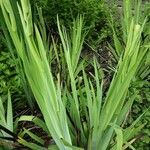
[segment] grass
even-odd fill
[[[48,42],[45,28],[42,16],[39,11],[40,17],[39,25],[34,23],[32,17],[32,12],[29,0],[21,0],[20,3],[16,3],[9,0],[1,0],[0,3],[1,8],[10,37],[17,53],[21,60],[23,70],[31,89],[37,103],[44,118],[44,122],[39,118],[32,116],[22,116],[18,121],[31,121],[42,128],[48,135],[52,137],[54,141],[54,145],[49,144],[46,148],[44,145],[44,140],[25,128],[20,134],[19,132],[17,142],[31,149],[54,149],[68,150],[75,149],[80,150],[85,149],[90,150],[97,149],[104,150],[108,149],[115,150],[127,149],[129,147],[133,149],[132,143],[135,141],[135,136],[145,124],[143,124],[138,127],[135,126],[142,117],[144,113],[135,120],[127,129],[124,125],[129,111],[137,95],[137,92],[131,93],[129,89],[133,81],[138,73],[140,64],[148,61],[149,45],[142,42],[141,37],[146,22],[146,18],[141,24],[138,19],[138,15],[135,17],[129,13],[132,10],[129,3],[124,4],[125,10],[129,10],[128,12],[124,11],[124,22],[123,26],[124,40],[124,48],[119,41],[114,30],[114,40],[115,46],[114,53],[116,53],[118,64],[105,97],[103,91],[103,85],[102,70],[98,61],[94,56],[92,63],[93,72],[88,72],[86,69],[85,61],[80,59],[81,51],[83,47],[83,42],[85,41],[84,20],[83,16],[78,16],[76,20],[73,21],[73,25],[69,34],[60,23],[58,15],[57,18],[57,22],[61,43],[57,43],[53,37],[51,43]],[[31,137],[35,142],[28,141],[24,139],[25,134]],[[52,64],[58,64],[58,71],[53,71]],[[16,17],[13,6],[17,4],[18,16]],[[62,78],[62,68],[65,68],[65,77]],[[12,110],[9,102],[8,112]],[[18,23],[17,18],[19,17],[20,23]],[[13,120],[11,115],[9,120]],[[139,12],[138,6],[136,12]],[[44,30],[41,29],[43,25]]]

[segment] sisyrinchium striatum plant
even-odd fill
[[[61,43],[57,43],[53,37],[51,43],[48,42],[45,29],[42,31],[42,25],[36,24],[33,22],[32,15],[32,11],[29,0],[20,0],[17,4],[17,9],[18,15],[16,16],[10,0],[0,0],[0,5],[7,28],[16,51],[21,60],[25,75],[38,105],[44,118],[45,124],[42,121],[43,127],[48,135],[51,135],[54,141],[54,145],[49,144],[49,149],[53,148],[63,150],[80,150],[84,149],[91,150],[107,150],[105,149],[116,150],[126,149],[129,147],[133,149],[134,136],[140,131],[144,124],[137,127],[135,126],[140,119],[145,113],[141,114],[128,128],[124,126],[128,112],[137,96],[137,92],[130,93],[129,89],[139,70],[139,67],[144,60],[148,53],[149,45],[144,45],[141,39],[141,35],[144,29],[146,18],[141,24],[136,18],[131,15],[130,19],[124,25],[126,29],[124,35],[126,39],[124,42],[125,46],[117,49],[119,56],[117,56],[118,64],[105,97],[103,93],[103,77],[101,68],[96,58],[94,57],[92,62],[93,72],[86,71],[86,66],[80,58],[82,47],[85,40],[84,25],[84,20],[82,16],[78,16],[73,22],[72,32],[68,33],[59,21],[59,17],[57,17],[57,24]],[[18,142],[32,149],[38,149],[36,148],[46,149],[43,140],[36,135],[25,129],[21,136],[23,137],[26,133],[40,144],[39,145],[19,139]],[[20,119],[21,120],[31,121],[33,116],[25,116]],[[65,81],[62,80],[63,67],[65,70]],[[54,63],[58,65],[58,71],[53,71],[54,67]],[[128,18],[128,12],[124,12],[124,19]],[[129,8],[129,3],[125,3],[125,7]],[[21,23],[17,23],[17,18],[20,18]]]

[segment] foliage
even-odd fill
[[[7,107],[7,111],[5,111],[3,102],[1,98],[0,99],[0,135],[1,139],[5,139],[4,140],[0,140],[0,142],[2,142],[3,143],[4,141],[4,145],[7,146],[5,147],[12,148],[12,142],[7,141],[8,138],[8,140],[12,138],[12,134],[11,134],[13,131],[13,119],[12,104],[11,99],[10,92],[8,92],[8,98]],[[4,150],[6,149],[4,148],[3,148]]]
[[[0,70],[1,70],[0,73],[0,96],[2,96],[2,97],[7,94],[8,89],[10,89],[11,93],[15,93],[13,94],[16,95],[16,99],[18,94],[18,96],[22,94],[21,89],[20,82],[20,80],[15,70],[15,64],[12,59],[11,56],[11,55],[8,50],[4,45],[4,42],[2,40],[2,38],[0,38],[1,41],[0,42]],[[2,37],[2,33],[0,36]],[[4,41],[4,37],[3,39]],[[19,88],[20,90],[18,90]],[[15,97],[14,98],[15,100]]]
[[[145,99],[149,99],[149,84],[148,80],[149,68],[149,33],[147,29],[147,19],[140,19],[140,13],[139,9],[140,3],[135,4],[135,13],[133,13],[130,1],[124,1],[124,12],[122,20],[122,30],[123,36],[119,39],[113,24],[112,26],[113,32],[113,37],[115,45],[111,50],[115,57],[118,64],[106,94],[103,90],[104,85],[103,80],[103,72],[95,56],[91,62],[92,72],[87,70],[87,65],[85,60],[80,58],[81,52],[85,38],[85,32],[87,29],[86,22],[84,22],[83,16],[79,16],[72,23],[68,23],[67,29],[62,26],[62,21],[57,15],[57,22],[58,30],[61,42],[52,37],[51,44],[47,35],[46,30],[40,9],[38,9],[38,22],[34,23],[32,16],[32,11],[29,0],[22,0],[18,3],[10,0],[0,0],[0,5],[9,34],[5,34],[6,39],[10,39],[9,47],[14,47],[16,53],[21,64],[23,72],[22,77],[27,79],[38,105],[44,118],[44,123],[40,118],[33,116],[22,116],[15,121],[17,127],[20,121],[32,122],[41,128],[55,141],[52,146],[49,142],[46,146],[43,139],[36,133],[32,132],[30,128],[21,130],[17,135],[12,134],[13,129],[8,128],[11,132],[12,136],[16,136],[14,141],[31,149],[75,149],[79,150],[86,149],[88,150],[95,149],[107,150],[105,149],[117,150],[130,148],[134,149],[133,144],[138,138],[137,136],[139,132],[146,124],[145,122],[139,122],[144,115],[149,115],[149,110],[143,113],[136,119],[131,116],[131,122],[127,122],[129,111],[137,111],[132,108],[132,104],[141,99],[141,88],[144,92],[143,93]],[[12,110],[10,94],[8,94],[7,122],[10,121],[11,128],[13,126],[12,119]],[[1,102],[0,114],[1,120],[6,123],[2,99]],[[8,131],[2,123],[1,131]],[[142,37],[143,31],[147,36],[143,41]],[[30,142],[25,139],[26,135],[32,139]],[[6,135],[1,136],[6,140]],[[126,124],[126,122],[131,124]]]
[[[121,127],[125,117],[135,98],[135,96],[131,97],[127,97],[129,88],[132,80],[135,78],[139,66],[147,52],[148,47],[141,51],[141,35],[145,22],[141,26],[137,20],[131,17],[129,21],[127,16],[128,12],[125,13],[125,26],[126,28],[124,37],[126,37],[124,54],[120,56],[117,68],[107,93],[106,98],[103,98],[102,91],[102,81],[99,76],[96,59],[94,62],[94,74],[92,74],[95,84],[92,81],[86,74],[84,66],[81,66],[82,73],[80,77],[82,85],[77,86],[75,72],[77,68],[84,38],[82,35],[82,17],[78,18],[74,23],[73,31],[71,37],[71,41],[69,36],[65,30],[61,28],[59,20],[57,19],[59,33],[60,35],[66,65],[68,69],[70,84],[70,91],[65,84],[61,86],[60,75],[58,71],[57,80],[55,81],[52,74],[46,54],[47,50],[36,25],[33,26],[32,20],[31,9],[29,1],[21,1],[21,6],[18,5],[18,8],[21,21],[23,32],[19,31],[13,9],[8,0],[6,1],[1,1],[1,6],[5,21],[16,50],[22,61],[25,72],[27,78],[33,93],[44,117],[45,122],[49,132],[55,141],[59,149],[80,149],[73,146],[73,145],[82,147],[90,150],[100,148],[104,150],[108,148],[115,149],[125,149],[133,143],[126,143],[134,137],[134,136],[143,126],[135,128],[134,126],[138,123],[139,118],[129,127],[123,130]],[[25,130],[33,138],[43,143],[38,137]],[[58,57],[57,48],[54,41],[53,46]],[[38,146],[30,143],[30,148],[34,149]],[[24,145],[29,146],[24,140],[18,141]],[[124,4],[128,8],[130,4]],[[114,137],[115,134],[116,132],[116,141]],[[96,90],[94,90],[94,86],[96,86]],[[70,106],[66,105],[68,102]],[[119,49],[117,49],[119,53]]]
[[[19,122],[24,121],[31,121],[36,125],[37,125],[43,129],[43,130],[47,131],[47,129],[44,122],[40,119],[34,116],[22,116],[14,121],[13,122],[13,117],[12,102],[10,93],[8,90],[8,93],[7,108],[5,112],[5,100],[0,98],[0,149],[5,150],[12,149],[15,147],[21,148],[21,147],[18,143],[28,147],[28,148],[35,149],[42,149],[44,150],[45,148],[40,146],[37,144],[27,142],[25,139],[23,139],[25,135],[28,135],[32,137],[32,139],[39,143],[44,145],[44,141],[40,138],[35,135],[30,131],[26,130],[25,128],[17,134],[17,128],[19,124]]]
[[[45,0],[47,1],[39,0],[34,0],[33,3],[33,8],[37,3],[37,6],[42,7],[44,19],[46,20],[47,27],[51,34],[56,35],[57,35],[57,21],[56,17],[58,14],[60,21],[61,25],[62,24],[69,30],[71,24],[74,19],[75,18],[80,14],[84,16],[84,21],[85,27],[88,31],[86,38],[86,42],[91,46],[95,48],[99,46],[100,43],[110,36],[110,29],[107,22],[108,13],[105,5],[105,1],[103,0],[81,0],[83,1],[76,0],[72,1],[68,0]],[[32,1],[31,4],[32,6]]]
[[[25,106],[28,102],[28,104],[32,109],[34,105],[34,100],[30,89],[27,82],[26,78],[24,74],[24,69],[23,71],[22,63],[15,50],[14,51],[14,46],[7,30],[6,27],[3,16],[2,17],[2,12],[0,13],[1,17],[0,23],[2,30],[3,28],[3,32],[1,32],[1,39],[0,37],[1,43],[2,51],[1,49],[2,56],[1,54],[2,60],[2,64],[1,62],[2,68],[2,72],[1,70],[2,76],[2,90],[1,88],[2,96],[5,95],[6,95],[7,90],[9,89],[13,95],[13,103],[16,103],[19,107],[20,105],[20,100]],[[15,9],[14,6],[16,5],[13,5],[13,9]],[[18,23],[20,22],[18,19]],[[5,72],[6,70],[6,74]]]
[[[141,113],[145,111],[149,107],[150,103],[149,99],[150,93],[150,86],[149,82],[150,70],[150,60],[149,62],[150,49],[146,46],[149,45],[150,37],[149,31],[150,31],[148,27],[150,23],[149,16],[149,3],[145,4],[141,4],[141,1],[128,2],[124,1],[124,15],[126,11],[127,12],[125,16],[122,16],[122,36],[118,37],[118,36],[117,32],[121,32],[117,28],[113,28],[115,50],[112,49],[112,53],[113,53],[116,59],[118,59],[123,52],[122,50],[124,49],[124,44],[127,38],[127,34],[128,30],[126,27],[130,26],[126,24],[131,21],[132,15],[133,14],[136,21],[141,23],[145,18],[146,17],[147,17],[144,29],[143,30],[141,39],[143,44],[140,49],[143,51],[147,49],[147,53],[138,68],[138,72],[136,76],[131,85],[130,90],[131,93],[136,91],[138,92],[138,96],[135,101],[132,109],[130,113],[130,118],[128,121],[129,124]],[[147,125],[142,129],[141,134],[141,138],[142,140],[137,142],[135,147],[141,148],[142,150],[143,146],[139,146],[145,144],[144,148],[146,149],[146,144],[148,149],[149,149],[149,144],[148,146],[150,133],[149,130],[149,124],[150,120],[148,119],[149,113],[150,111],[146,113],[145,117],[143,117],[142,121],[140,121],[139,125],[143,124],[143,123],[147,122]],[[133,6],[137,5],[136,9],[134,9],[135,7]],[[127,6],[126,3],[130,3]]]

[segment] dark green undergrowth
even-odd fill
[[[108,24],[109,12],[104,0],[81,0],[83,1],[77,0],[72,0],[74,1],[68,0],[45,0],[47,1],[39,0],[34,0],[31,2],[31,6],[33,1],[33,7],[36,11],[36,5],[44,10],[43,11],[43,15],[46,22],[48,32],[53,35],[57,35],[58,31],[57,29],[57,25],[56,16],[59,15],[60,23],[62,23],[65,27],[69,29],[72,22],[79,14],[84,16],[84,22],[85,28],[88,32],[87,31],[86,41],[89,45],[95,48],[97,48],[99,44],[105,41],[109,38],[111,34],[111,30]]]
[[[16,72],[16,68],[13,58],[12,60],[12,56],[6,45],[2,32],[1,31],[0,38],[1,36],[0,41],[0,96],[8,95],[7,94],[8,90],[9,89],[13,95],[17,98],[17,94],[19,98],[23,93],[22,92],[22,90],[21,83],[19,82],[21,82],[19,77],[17,73]]]

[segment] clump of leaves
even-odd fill
[[[120,30],[119,30],[115,27],[114,29],[113,27],[114,45],[115,49],[110,48],[116,60],[120,60],[118,59],[124,52],[124,43],[126,42],[127,38],[127,33],[129,32],[130,20],[134,17],[136,21],[137,22],[142,23],[146,16],[146,18],[145,25],[143,29],[141,38],[142,44],[140,47],[141,51],[146,51],[146,53],[144,56],[143,60],[139,65],[136,76],[132,82],[130,89],[130,92],[133,93],[137,90],[138,94],[133,106],[133,107],[130,113],[128,122],[129,124],[138,116],[142,113],[149,108],[150,100],[149,102],[150,90],[149,78],[150,76],[150,50],[149,46],[150,36],[149,23],[150,25],[149,12],[149,2],[145,3],[146,2],[141,3],[142,1],[138,0],[140,1],[134,1],[130,2],[126,1],[123,1],[123,6],[124,6],[122,10],[124,12],[120,19],[121,20],[122,20],[120,25],[121,25],[122,30],[121,35],[118,36],[118,31],[120,34]],[[150,142],[149,139],[150,132],[148,132],[149,128],[149,112],[147,112],[143,118],[141,122],[140,120],[139,126],[147,122],[147,124],[141,131],[141,135],[142,140],[141,141],[136,143],[136,147],[141,148],[137,145],[145,145],[140,147],[143,148],[149,147],[148,143]],[[136,8],[134,7],[136,4]],[[128,5],[125,4],[129,3],[128,4]]]
[[[58,17],[57,19],[58,29],[61,40],[61,44],[56,47],[55,40],[50,47],[51,51],[54,47],[54,52],[57,58],[58,64],[59,64],[58,46],[62,50],[64,58],[64,62],[67,68],[68,78],[67,84],[62,84],[59,71],[55,79],[47,58],[47,49],[45,46],[45,40],[42,39],[42,31],[40,34],[40,27],[33,23],[30,3],[29,0],[21,0],[21,4],[18,6],[19,16],[21,20],[20,28],[14,14],[14,10],[9,0],[0,0],[1,7],[10,36],[14,44],[17,53],[21,58],[25,72],[27,78],[33,93],[43,115],[48,131],[47,131],[53,138],[57,146],[55,148],[63,150],[80,149],[88,149],[86,150],[97,149],[104,150],[109,149],[114,150],[127,149],[129,146],[133,148],[132,143],[135,141],[134,136],[140,131],[144,124],[138,127],[134,127],[143,115],[143,114],[128,127],[126,129],[123,125],[127,114],[132,105],[138,93],[134,92],[130,97],[129,89],[132,82],[136,76],[139,66],[146,56],[149,47],[141,49],[142,45],[141,36],[145,24],[144,20],[141,25],[132,15],[129,21],[128,18],[128,12],[125,13],[125,26],[127,30],[125,30],[126,39],[124,48],[122,48],[123,53],[118,58],[118,64],[106,96],[104,98],[102,89],[103,85],[103,81],[100,75],[98,67],[99,67],[98,63],[96,59],[93,60],[93,73],[88,73],[92,76],[89,77],[84,65],[79,63],[79,57],[81,53],[82,45],[84,38],[82,33],[83,23],[83,18],[80,17],[73,21],[74,27],[71,35],[62,27]],[[27,146],[31,144],[33,149],[36,149],[36,145],[30,142],[24,142],[22,139],[22,144]],[[79,68],[81,70],[81,74],[76,73]],[[125,3],[125,6],[129,7],[129,3]],[[23,32],[18,29],[22,28],[23,28]],[[70,86],[68,87],[68,82]]]

